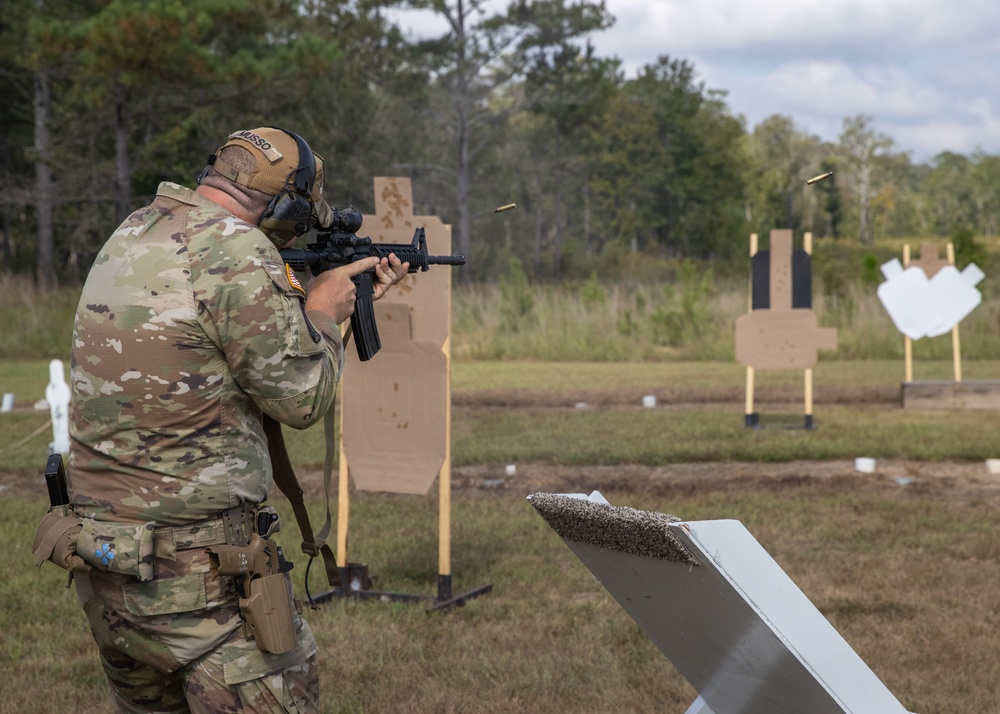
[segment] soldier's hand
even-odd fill
[[[384,296],[390,287],[400,281],[407,275],[409,268],[409,263],[401,263],[398,257],[393,252],[386,258],[382,258],[376,266],[375,271],[376,280],[373,283],[373,300],[377,300]]]
[[[319,310],[329,315],[339,324],[350,317],[354,311],[356,287],[351,278],[367,270],[376,268],[380,261],[375,257],[370,257],[337,268],[325,271],[314,277],[309,281],[306,307],[306,311]]]

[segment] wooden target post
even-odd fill
[[[935,242],[927,242],[922,244],[920,250],[920,258],[914,261],[911,257],[910,244],[904,244],[902,265],[906,268],[912,265],[921,268],[928,279],[933,278],[944,266],[955,266],[955,256],[953,243],[949,240],[946,244],[946,255],[943,260],[940,256],[940,248]],[[962,382],[962,371],[960,349],[959,325],[955,324],[951,329],[954,382]],[[904,376],[906,384],[913,382],[913,359],[912,340],[909,336],[904,334]]]
[[[908,335],[904,335],[904,381],[908,383],[913,381],[913,365],[912,340]],[[909,267],[911,257],[909,243],[903,245],[903,259],[902,263],[904,268]]]
[[[813,427],[813,371],[811,366],[804,367],[804,405],[805,425],[807,429]],[[803,249],[807,256],[811,257],[812,249],[812,235],[809,231],[804,234]]]
[[[952,329],[953,374],[955,383],[962,381],[962,374],[960,350],[959,324],[955,324]],[[947,260],[949,265],[955,265],[955,256],[953,243],[949,241],[947,244]]]
[[[755,393],[755,373],[753,365],[747,364],[746,369],[745,426],[750,427],[755,426],[759,420],[759,415],[756,413],[754,405]],[[751,259],[755,256],[758,251],[758,234],[752,233],[750,236],[750,246],[749,255]],[[753,283],[751,274],[751,279],[748,283],[748,314],[753,312]]]

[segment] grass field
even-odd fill
[[[502,473],[504,464],[516,463],[520,474],[559,468],[571,474],[563,489],[578,490],[573,471],[605,463],[609,470],[706,461],[723,473],[727,462],[798,462],[794,475],[777,478],[733,477],[680,482],[665,478],[633,487],[625,478],[608,479],[611,503],[676,514],[686,519],[740,519],[907,708],[921,714],[999,712],[996,573],[1000,558],[1000,529],[995,514],[999,486],[969,484],[933,480],[904,487],[885,477],[825,478],[809,467],[861,455],[938,462],[977,463],[998,453],[994,419],[987,413],[910,413],[897,405],[900,364],[888,361],[822,363],[816,367],[818,429],[744,429],[742,415],[743,369],[729,363],[584,364],[459,362],[454,366],[454,467]],[[321,645],[325,713],[684,711],[697,694],[524,500],[530,488],[513,478],[497,490],[472,479],[453,493],[451,543],[455,593],[491,583],[492,592],[450,612],[428,614],[421,605],[334,601],[307,615]],[[27,490],[49,437],[44,433],[11,448],[48,419],[29,408],[48,380],[47,361],[4,362],[0,390],[31,394],[14,414],[0,414],[3,469],[0,494],[0,537],[6,545],[0,568],[0,598],[5,635],[0,642],[0,666],[6,675],[0,712],[111,711],[86,623],[62,572],[49,565],[36,572],[29,553],[31,536],[45,506],[40,482]],[[369,563],[377,589],[434,596],[437,584],[437,497],[434,489],[427,497],[355,493],[351,515],[352,561]],[[773,373],[759,385],[763,415],[801,415],[801,376]],[[313,471],[323,458],[319,434],[309,430],[288,435],[298,467]],[[994,362],[969,362],[968,378],[1000,377]],[[926,374],[949,374],[948,361],[921,363]],[[297,551],[294,526],[280,535],[289,553]],[[637,406],[647,392],[659,395],[657,409]],[[294,573],[302,594],[302,557]],[[275,500],[290,523],[285,501]],[[312,592],[322,587],[314,570]]]
[[[446,613],[426,613],[421,605],[334,601],[307,615],[321,645],[323,712],[684,712],[696,694],[519,494],[469,491],[455,494],[453,536],[455,592],[489,583],[493,592]],[[999,663],[995,642],[1000,613],[995,596],[1000,543],[994,498],[950,493],[940,487],[914,491],[875,481],[833,483],[805,478],[793,483],[705,484],[697,489],[639,493],[618,490],[606,494],[613,503],[677,514],[687,519],[738,517],[909,710],[926,714],[997,712]],[[5,633],[0,648],[5,684],[1,712],[111,711],[85,622],[61,572],[50,566],[34,571],[27,542],[45,502],[34,498],[0,499],[0,534],[7,545],[0,582]],[[383,590],[433,595],[436,570],[435,499],[368,494],[355,498],[352,535]]]
[[[451,540],[454,593],[491,583],[493,592],[444,613],[427,613],[422,605],[334,600],[307,615],[321,646],[323,712],[335,714],[684,712],[697,694],[524,499],[539,483],[559,493],[600,487],[612,503],[699,519],[735,518],[741,521],[909,710],[921,714],[997,714],[1000,710],[999,604],[1000,528],[996,514],[1000,485],[983,467],[983,460],[1000,456],[992,412],[918,412],[899,408],[903,344],[867,287],[855,286],[816,303],[824,324],[838,326],[840,350],[821,357],[814,371],[816,430],[785,427],[802,425],[802,371],[757,372],[755,405],[767,429],[744,429],[745,369],[733,360],[732,321],[746,310],[745,286],[710,292],[694,303],[666,286],[631,288],[588,285],[516,295],[520,313],[494,288],[474,288],[458,295],[454,310]],[[15,393],[17,410],[0,415],[0,623],[0,712],[112,712],[92,641],[74,593],[54,566],[34,569],[30,539],[46,505],[39,473],[47,452],[49,414],[33,407],[46,393],[49,357],[67,358],[73,295],[37,295],[22,281],[0,276],[0,393]],[[351,561],[369,563],[378,590],[436,595],[438,571],[438,496],[434,488],[426,497],[355,493],[351,502]],[[1000,380],[997,348],[998,295],[986,290],[984,304],[963,328],[964,379]],[[323,515],[314,475],[325,454],[320,429],[286,433],[294,464],[309,477],[314,520]],[[914,344],[915,380],[952,379],[949,339]],[[854,474],[849,465],[857,455],[908,463],[892,473]],[[294,526],[278,537],[289,554],[299,550]],[[945,476],[909,478],[927,464],[936,465]],[[302,595],[304,560],[300,555],[293,576]],[[640,406],[646,395],[656,396],[656,409]],[[290,524],[286,501],[274,501]],[[516,477],[505,477],[505,465],[516,465]],[[322,588],[314,568],[312,592]]]
[[[807,432],[776,429],[748,430],[743,427],[745,372],[738,363],[644,363],[458,362],[453,369],[453,464],[536,462],[577,465],[638,463],[651,465],[689,461],[785,461],[797,459],[852,459],[857,456],[930,460],[980,460],[1000,455],[990,412],[913,412],[899,408],[900,363],[887,360],[819,363],[814,371],[816,431]],[[30,407],[44,395],[49,373],[45,360],[5,361],[0,372],[0,391],[18,394],[19,411],[1,415],[0,457],[7,472],[36,471],[43,462],[52,432],[44,430],[49,416]],[[758,373],[755,405],[765,425],[802,424],[802,372],[790,371]],[[323,463],[324,447],[321,429],[287,432],[293,462],[302,468]],[[964,366],[965,379],[1000,380],[1000,361],[968,361]],[[951,362],[920,362],[917,374],[926,379],[948,378]],[[655,410],[640,407],[643,394],[658,397]]]

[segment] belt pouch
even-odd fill
[[[36,532],[31,551],[36,557],[36,566],[40,566],[45,560],[49,560],[65,570],[72,572],[86,572],[92,568],[77,555],[77,539],[82,527],[81,520],[71,513],[67,505],[52,507],[42,520]]]
[[[153,579],[154,545],[154,522],[139,524],[82,519],[82,530],[77,539],[77,553],[89,564],[100,570],[136,577],[141,581],[147,581]]]

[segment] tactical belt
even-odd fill
[[[198,522],[189,526],[166,527],[156,528],[155,533],[156,549],[158,554],[165,551],[160,548],[168,548],[171,543],[177,551],[201,548],[222,544],[246,546],[250,541],[251,535],[256,532],[256,524],[257,506],[244,504],[221,512],[218,517]]]

